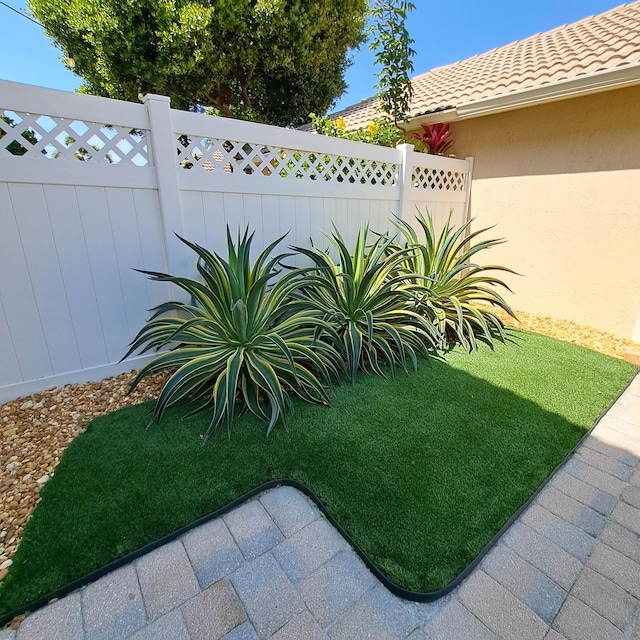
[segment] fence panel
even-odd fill
[[[246,226],[255,232],[254,249],[257,253],[279,236],[288,234],[279,248],[286,252],[288,245],[328,245],[323,235],[335,224],[350,244],[364,221],[375,231],[387,231],[391,214],[410,218],[409,210],[418,205],[442,217],[453,207],[459,223],[465,218],[470,162],[414,153],[410,144],[404,149],[390,149],[285,129],[171,110],[167,97],[149,95],[141,105],[0,81],[0,402],[53,386],[102,378],[138,367],[149,357],[135,356],[120,364],[129,342],[148,317],[148,309],[180,294],[167,285],[150,281],[133,268],[193,275],[195,259],[173,236],[174,231],[223,255],[226,251],[225,229],[228,225],[234,235]]]
[[[286,245],[309,246],[310,242],[324,243],[323,231],[330,230],[332,222],[338,226],[348,242],[352,242],[361,222],[367,221],[374,230],[382,231],[388,227],[387,215],[397,212],[398,169],[401,156],[397,150],[250,123],[209,118],[174,110],[171,114],[177,152],[176,163],[185,231],[206,239],[207,246],[216,250],[224,249],[224,232],[227,225],[233,230],[247,226],[255,232],[256,250],[287,233]]]
[[[441,228],[450,217],[453,226],[459,226],[465,223],[468,214],[471,179],[471,158],[461,162],[459,159],[427,155],[413,152],[409,154],[407,159],[410,166],[411,185],[407,199],[408,203],[405,213],[405,219],[411,221],[415,228],[420,228],[414,224],[417,211],[425,215],[428,211],[433,217],[436,228]]]

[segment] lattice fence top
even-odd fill
[[[142,130],[116,125],[16,111],[0,110],[0,156],[24,156],[45,158],[50,160],[67,159],[106,164],[124,164],[138,166],[145,166],[149,164],[146,132]]]
[[[466,174],[458,171],[424,167],[412,167],[412,184],[414,188],[427,190],[448,191],[465,191],[466,187]]]
[[[320,181],[392,187],[398,183],[398,164],[324,153],[291,149],[256,143],[241,142],[216,138],[206,138],[181,134],[176,137],[178,166],[186,170],[198,170],[208,172],[221,172],[231,174],[239,171],[249,176],[277,177],[285,179]]]

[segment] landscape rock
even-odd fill
[[[11,559],[20,541],[25,524],[40,499],[39,493],[46,481],[52,477],[55,468],[68,444],[83,431],[87,423],[93,418],[121,408],[155,399],[168,377],[163,373],[141,382],[132,394],[126,395],[136,374],[132,372],[95,383],[68,385],[63,388],[54,388],[8,402],[0,406],[0,515],[0,540],[4,548],[2,554]],[[5,576],[0,574],[0,582]]]

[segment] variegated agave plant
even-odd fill
[[[394,375],[397,363],[406,371],[409,361],[416,370],[418,353],[427,358],[433,345],[433,325],[415,311],[415,301],[422,290],[420,282],[407,282],[406,277],[393,275],[408,252],[404,250],[394,251],[391,256],[386,253],[393,239],[380,235],[371,246],[367,246],[368,226],[363,224],[359,231],[352,255],[336,227],[328,237],[339,258],[335,262],[329,254],[315,247],[310,249],[295,246],[295,250],[306,256],[315,264],[303,280],[304,285],[293,293],[304,305],[320,314],[324,321],[332,324],[339,339],[334,346],[341,351],[351,383],[355,383],[358,369],[371,370],[380,376],[385,376],[380,364],[386,362]]]
[[[333,330],[319,312],[302,308],[290,295],[299,286],[296,272],[285,274],[268,287],[285,255],[269,256],[284,236],[267,247],[251,265],[250,254],[252,238],[247,232],[234,243],[227,228],[228,256],[226,260],[196,244],[180,239],[199,256],[197,267],[201,281],[150,271],[142,271],[153,280],[173,283],[191,295],[193,303],[167,302],[155,308],[152,316],[135,338],[127,355],[143,347],[141,352],[170,347],[140,370],[133,383],[132,389],[145,377],[163,370],[177,368],[165,385],[155,405],[151,420],[159,420],[167,407],[184,398],[205,402],[198,410],[212,409],[212,418],[203,438],[203,442],[225,423],[230,435],[236,407],[249,410],[268,424],[267,435],[280,418],[287,428],[287,412],[291,392],[308,402],[330,404],[324,387],[340,366],[340,356],[329,342],[320,341],[317,336]]]
[[[416,231],[408,222],[397,218],[392,221],[407,239],[404,246],[397,245],[390,250],[412,249],[400,265],[400,273],[404,272],[409,283],[422,283],[426,289],[420,296],[420,310],[431,321],[437,332],[439,348],[445,348],[453,342],[459,342],[466,351],[477,350],[479,340],[492,345],[494,339],[505,341],[504,325],[500,319],[491,309],[498,308],[515,318],[514,312],[495,287],[501,287],[511,291],[504,281],[495,277],[494,272],[498,271],[516,274],[511,269],[497,265],[479,265],[474,262],[475,255],[504,241],[495,239],[485,240],[472,244],[475,238],[489,229],[482,229],[469,233],[470,221],[457,228],[452,227],[450,214],[441,232],[437,234],[432,217],[428,212],[426,218],[419,211],[416,217],[426,239],[421,242]]]

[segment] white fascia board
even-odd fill
[[[523,90],[458,105],[455,109],[459,119],[464,119],[502,112],[555,101],[622,88],[640,84],[640,64],[636,63],[614,69],[596,72],[591,74]]]
[[[419,116],[412,119],[403,129],[412,129],[423,124],[446,123],[503,112],[565,99],[587,95],[636,85],[640,85],[640,62],[613,69],[595,72],[591,74],[523,90],[461,104],[456,107]]]
[[[456,121],[460,119],[458,114],[455,108],[443,110],[415,117],[405,124],[399,124],[398,127],[405,131],[414,129],[422,124],[426,124],[447,123]]]

